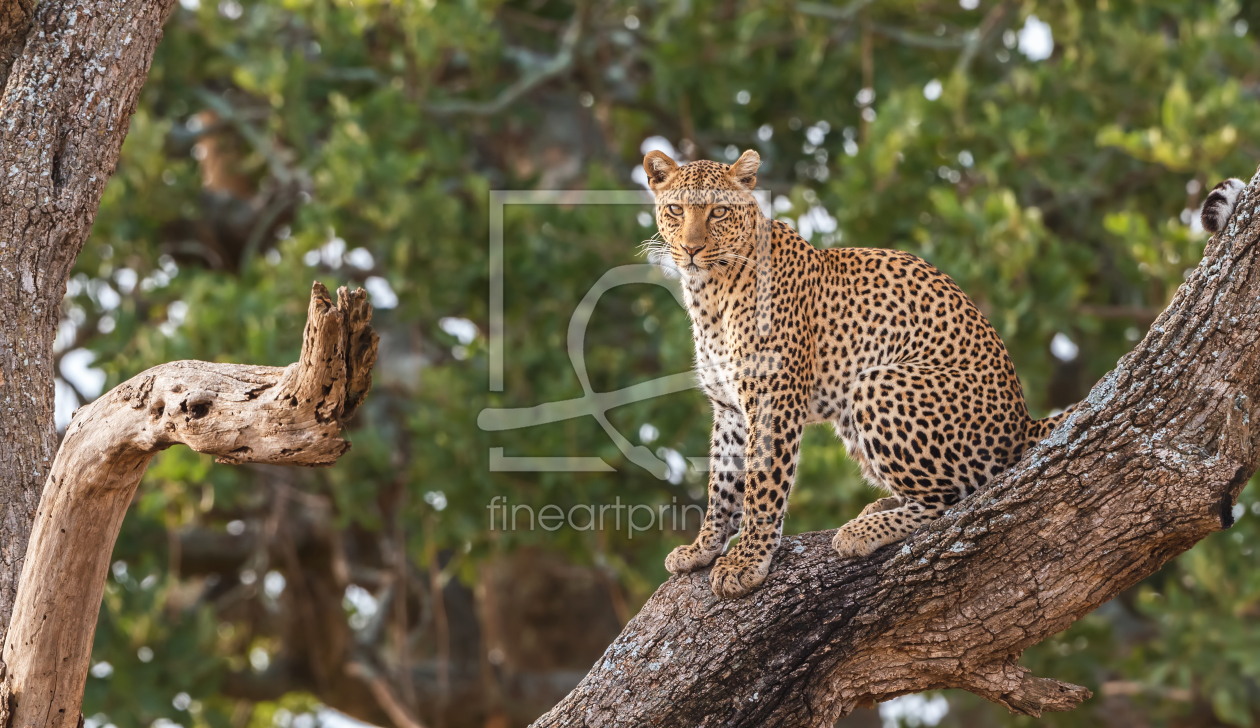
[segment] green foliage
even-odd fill
[[[1260,155],[1259,16],[1231,2],[1025,2],[975,8],[897,0],[869,5],[850,23],[836,7],[759,1],[585,4],[576,61],[491,114],[447,114],[443,103],[494,100],[556,53],[575,8],[567,2],[392,2],[317,0],[191,1],[175,10],[66,301],[64,349],[89,347],[112,386],[154,364],[183,357],[285,366],[297,356],[311,279],[334,285],[388,282],[399,303],[375,314],[383,339],[376,387],[350,433],[355,447],[334,469],[301,475],[300,489],[331,498],[337,529],[375,534],[404,523],[407,559],[423,570],[438,551],[459,555],[450,571],[471,584],[484,560],[531,545],[611,568],[634,607],[665,578],[662,556],[693,531],[490,531],[486,506],[498,495],[517,505],[703,503],[704,476],[692,469],[670,483],[629,462],[589,417],[507,432],[483,432],[476,421],[483,408],[523,407],[582,396],[564,344],[574,307],[604,271],[642,261],[635,246],[654,232],[635,206],[510,206],[505,210],[505,388],[489,392],[489,190],[537,188],[631,189],[644,138],[658,134],[698,156],[727,160],[732,149],[758,148],[764,160],[758,185],[779,197],[778,216],[811,224],[815,245],[893,246],[921,255],[951,275],[980,305],[1009,345],[1033,410],[1042,414],[1075,401],[1131,347],[1201,255],[1206,236],[1189,224],[1207,189],[1226,176],[1248,176]],[[266,596],[243,588],[252,610],[208,596],[207,579],[173,571],[175,533],[267,519],[269,476],[173,449],[157,458],[124,525],[101,614],[93,661],[113,666],[110,677],[90,677],[84,710],[125,726],[166,718],[187,725],[262,725],[311,709],[312,697],[297,693],[247,710],[220,692],[224,674],[282,649],[275,629],[263,628]],[[1156,724],[1205,704],[1225,724],[1246,726],[1260,713],[1260,654],[1252,626],[1260,608],[1260,507],[1244,497],[1245,511],[1233,531],[1210,538],[1141,586],[1025,656],[1036,672],[1086,684],[1137,683],[1135,701]],[[585,363],[596,391],[608,391],[688,369],[692,351],[687,318],[669,293],[657,286],[626,286],[602,298],[586,335]],[[834,436],[820,428],[808,433],[787,527],[791,533],[838,526],[872,497]],[[609,420],[635,444],[704,456],[710,413],[694,390],[614,409]],[[599,455],[613,473],[491,473],[490,448],[512,455]],[[1032,14],[1054,29],[1054,56],[1033,62],[1018,50],[1018,33]],[[1023,722],[951,694],[957,711],[992,725]],[[1076,361],[1058,361],[1048,349],[1057,332],[1080,346]],[[447,316],[473,321],[477,336],[462,341],[440,324]],[[1099,700],[1053,724],[1101,720]],[[381,493],[401,487],[401,511],[385,504]],[[967,30],[989,28],[969,58]],[[178,692],[191,696],[196,712],[171,704]]]

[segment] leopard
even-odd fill
[[[678,275],[694,338],[696,377],[713,410],[706,511],[694,542],[673,548],[664,562],[669,573],[682,574],[711,567],[709,587],[722,600],[745,596],[763,584],[781,541],[787,504],[796,476],[804,427],[830,423],[867,482],[885,494],[836,531],[830,543],[840,558],[858,559],[905,538],[999,476],[1071,414],[1071,408],[1045,419],[1032,419],[1008,350],[980,309],[949,276],[919,257],[894,249],[871,247],[815,247],[785,222],[766,216],[754,196],[761,157],[750,149],[729,164],[703,159],[680,164],[660,150],[647,153],[642,164],[654,198],[658,241],[651,251]]]

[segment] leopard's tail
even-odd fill
[[[1060,423],[1074,411],[1078,405],[1074,403],[1061,413],[1040,420],[1030,421],[1027,433],[1025,451],[1050,435]]]
[[[1246,183],[1241,180],[1231,178],[1220,183],[1213,188],[1208,195],[1203,206],[1200,218],[1203,228],[1211,233],[1218,233],[1222,231],[1232,215],[1240,194],[1246,187]]]

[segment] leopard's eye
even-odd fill
[[[710,213],[710,217],[713,219],[721,219],[727,216],[730,208],[724,207],[715,207]]]
[[[676,217],[682,217],[684,212],[682,206],[673,204],[667,206],[667,211],[672,215]]]

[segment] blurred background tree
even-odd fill
[[[572,687],[666,574],[662,558],[695,529],[491,529],[488,507],[496,495],[511,505],[704,504],[704,476],[685,458],[705,455],[710,410],[696,390],[616,408],[608,417],[633,444],[649,446],[669,467],[664,480],[629,462],[589,417],[507,432],[482,432],[476,418],[485,407],[526,407],[583,394],[564,346],[570,316],[591,285],[613,266],[644,262],[636,246],[656,231],[647,205],[509,206],[505,213],[505,388],[489,392],[489,191],[507,189],[642,189],[634,177],[644,151],[663,148],[679,159],[733,160],[745,147],[759,150],[775,216],[791,221],[814,245],[892,246],[923,256],[959,281],[1007,341],[1035,415],[1076,402],[1145,332],[1204,249],[1195,209],[1220,178],[1251,175],[1260,156],[1260,3],[1223,0],[772,2],[767,1],[183,0],[167,27],[120,163],[66,296],[58,349],[60,415],[149,366],[179,358],[283,364],[297,355],[309,282],[364,285],[373,294],[382,341],[376,393],[359,413],[350,454],[330,471],[225,468],[183,449],[166,452],[149,472],[122,530],[101,612],[84,709],[89,726],[344,726],[343,714],[386,726],[416,715],[432,726],[524,726]],[[1260,713],[1260,502],[1249,488],[1234,511],[1239,525],[1202,543],[1159,573],[1024,657],[1034,671],[1091,687],[1097,696],[1076,712],[1043,719],[1064,726],[1249,726]],[[688,370],[692,349],[686,315],[666,289],[624,285],[601,298],[586,338],[586,367],[598,392]],[[786,530],[796,532],[839,526],[873,497],[829,429],[810,430]],[[963,692],[902,698],[843,724],[997,726],[1029,723]],[[491,447],[511,456],[600,456],[615,473],[491,472]]]

